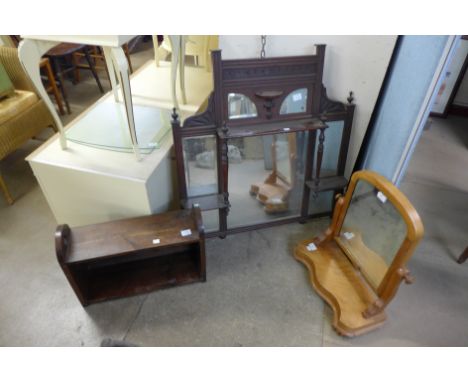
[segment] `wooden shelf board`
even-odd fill
[[[187,209],[191,209],[194,204],[199,204],[201,211],[220,209],[221,208],[225,208],[228,206],[224,200],[224,196],[219,194],[210,195],[191,197],[182,200],[183,208]]]
[[[334,190],[342,190],[348,184],[348,180],[342,176],[333,176],[331,177],[324,177],[320,179],[318,186],[315,184],[315,180],[307,181],[305,182],[312,192],[320,192]]]
[[[124,256],[129,253],[141,250],[153,249],[163,246],[176,246],[193,243],[199,241],[199,235],[190,210],[180,210],[162,214],[121,220],[88,226],[74,228],[71,233],[70,240],[70,249],[65,260],[68,264],[102,258],[117,256]],[[190,236],[182,237],[180,231],[181,227],[192,230]],[[153,244],[153,239],[160,239],[160,244]]]
[[[267,135],[298,132],[303,131],[314,130],[327,127],[327,125],[318,119],[311,118],[307,119],[277,122],[243,125],[239,126],[239,125],[228,126],[229,130],[226,134],[221,128],[217,130],[219,136],[224,139],[243,137]]]

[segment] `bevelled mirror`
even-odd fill
[[[332,308],[334,312],[333,326],[341,335],[354,336],[367,332],[382,325],[386,319],[384,309],[395,295],[401,282],[411,283],[412,279],[406,265],[423,234],[424,229],[420,217],[405,195],[383,176],[371,171],[360,171],[353,174],[345,196],[341,196],[336,200],[332,223],[322,236],[304,241],[296,246],[294,254],[295,258],[306,266],[310,273],[312,285]]]
[[[281,105],[279,113],[282,115],[287,114],[302,113],[306,111],[307,103],[307,94],[308,92],[306,88],[302,88],[293,91],[286,96]]]
[[[236,93],[228,93],[228,118],[232,120],[236,119],[251,118],[257,117],[257,110],[255,105],[247,95]]]
[[[217,176],[216,145],[216,140],[214,136],[208,135],[209,136],[191,137],[183,138],[183,154],[186,184],[188,197],[192,197],[204,195],[216,194],[218,190]]]
[[[230,177],[230,181],[228,185],[231,209],[227,218],[228,228],[237,228],[253,223],[260,224],[282,219],[286,217],[299,216],[300,210],[300,202],[302,195],[302,188],[298,186],[296,168],[300,166],[296,153],[296,146],[297,138],[295,133],[281,134],[233,139],[229,140],[228,147],[228,154]]]
[[[339,234],[336,238],[337,242],[350,259],[361,271],[363,275],[373,288],[377,290],[400,248],[407,234],[407,226],[403,217],[383,192],[365,180],[359,180],[356,185]]]

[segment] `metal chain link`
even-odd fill
[[[265,35],[261,35],[261,42],[262,46],[260,56],[261,59],[264,59],[265,57],[265,49],[267,36]]]

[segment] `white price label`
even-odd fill
[[[343,235],[347,240],[351,240],[354,236],[354,234],[350,232],[344,232]]]
[[[308,251],[316,251],[317,249],[316,245],[313,243],[309,243],[306,248],[307,248]]]
[[[387,200],[387,198],[380,190],[377,194],[377,198],[383,203],[385,203]]]
[[[301,101],[302,99],[302,94],[300,93],[296,93],[295,95],[294,93],[292,97],[294,102]]]
[[[184,237],[192,235],[192,233],[191,229],[184,229],[186,230],[181,230],[180,233],[182,237]]]
[[[153,239],[152,243],[155,244],[160,244],[160,239]]]

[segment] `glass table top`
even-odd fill
[[[71,141],[81,144],[103,149],[132,153],[133,151],[132,143],[124,106],[122,103],[116,103],[113,99],[109,99],[99,103],[76,120],[66,129],[66,138]],[[171,111],[153,106],[146,106],[133,104],[134,119],[138,145],[142,154],[150,154],[155,148],[159,148],[162,140],[171,130]]]

